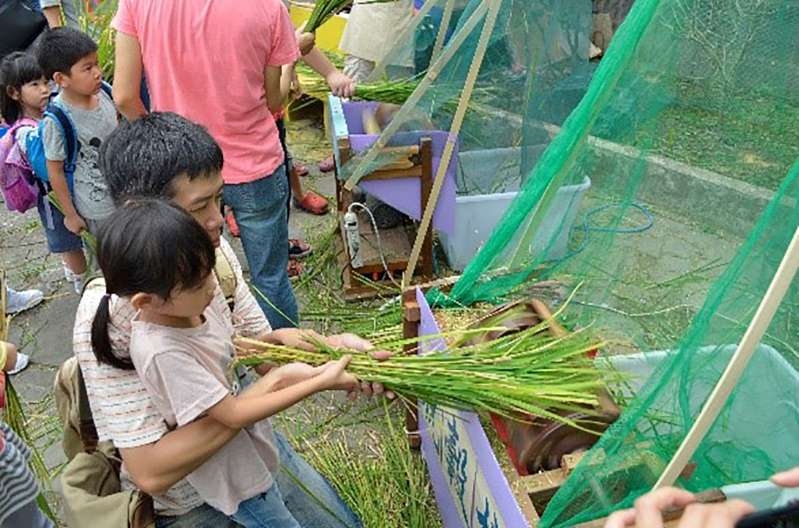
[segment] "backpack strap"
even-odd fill
[[[89,453],[95,451],[98,445],[99,439],[88,398],[85,382],[82,374],[82,370],[78,367],[76,372],[78,388],[78,408],[80,436],[84,446],[84,450]]]
[[[43,118],[52,118],[60,127],[64,141],[66,154],[66,158],[64,162],[64,170],[69,190],[73,193],[73,178],[76,166],[79,149],[79,144],[76,127],[64,108],[55,102],[48,105]]]
[[[232,313],[235,306],[235,294],[237,286],[237,278],[232,266],[226,255],[220,248],[216,248],[215,252],[216,256],[214,270],[218,282],[229,307]]]

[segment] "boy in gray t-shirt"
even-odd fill
[[[70,28],[57,28],[46,33],[39,44],[37,58],[46,76],[59,84],[60,92],[53,102],[63,107],[75,125],[79,145],[76,165],[71,190],[66,179],[64,165],[66,157],[65,138],[60,126],[52,119],[45,119],[43,140],[49,179],[55,194],[63,210],[65,226],[73,233],[78,234],[85,229],[95,234],[101,222],[113,212],[114,207],[98,163],[100,146],[117,126],[117,113],[112,100],[101,88],[102,76],[97,59],[97,46],[88,35]]]

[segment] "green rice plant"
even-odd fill
[[[309,32],[314,32],[322,25],[331,18],[353,2],[352,0],[316,0],[314,8],[304,27],[304,31]],[[397,0],[364,0],[356,3],[361,4],[369,4],[393,2]]]
[[[85,228],[79,235],[83,242],[90,250],[91,256],[97,255],[97,245],[98,245],[96,237]],[[53,190],[48,194],[48,198],[51,204],[64,216],[64,210]]]
[[[360,444],[343,434],[341,439],[326,437],[324,441],[315,441],[309,437],[297,444],[308,462],[325,476],[342,498],[359,517],[365,528],[434,528],[441,525],[425,465],[419,455],[410,451],[407,446],[407,441],[397,417],[392,415],[384,400],[384,426],[378,431],[372,430],[361,436]]]
[[[403,355],[403,347],[417,340],[393,339],[373,342],[377,348],[395,352],[387,361],[378,361],[368,355],[332,348],[322,343],[312,352],[250,340],[241,340],[242,355],[237,362],[249,366],[267,362],[279,364],[302,362],[317,366],[349,354],[353,354],[347,370],[361,380],[380,383],[407,402],[419,399],[431,404],[486,413],[493,413],[516,419],[529,415],[547,418],[572,425],[577,425],[560,415],[560,411],[584,411],[597,405],[597,392],[604,386],[599,373],[586,355],[601,346],[583,330],[560,337],[550,337],[547,333],[549,322],[545,321],[526,330],[489,341],[469,343],[469,338],[482,334],[508,330],[503,327],[460,329],[453,332],[424,338],[422,346],[435,345],[443,339],[449,339],[453,344],[446,353],[434,353],[423,355]]]

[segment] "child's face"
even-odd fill
[[[173,193],[172,201],[191,215],[204,228],[211,238],[214,247],[218,247],[224,220],[221,214],[220,206],[223,184],[221,173],[217,173],[206,177],[198,177],[191,180],[184,174],[176,177],[172,185]]]
[[[207,276],[205,280],[195,288],[187,289],[176,289],[171,292],[169,300],[161,302],[157,309],[159,313],[173,317],[184,317],[186,318],[200,316],[214,298],[215,284],[212,273]]]
[[[63,88],[80,95],[87,96],[96,94],[101,90],[102,74],[96,52],[93,52],[82,58],[70,68],[69,75],[58,74],[56,80]]]
[[[50,97],[50,88],[48,83],[44,77],[24,84],[19,91],[12,89],[9,94],[12,98],[20,103],[22,110],[24,116],[36,119],[41,119]]]

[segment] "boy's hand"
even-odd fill
[[[351,359],[351,355],[346,355],[336,361],[331,361],[320,367],[321,372],[318,374],[317,378],[324,390],[344,390],[351,393],[357,389],[358,383],[356,378],[345,371]]]
[[[351,98],[355,92],[356,84],[354,80],[345,74],[337,70],[335,70],[326,77],[326,82],[334,95],[345,98]]]
[[[87,229],[86,223],[82,217],[77,214],[65,216],[64,220],[64,224],[67,229],[71,232],[79,236],[81,232]]]
[[[313,367],[307,364],[299,362],[295,362],[284,365],[273,370],[270,375],[278,376],[280,388],[284,388],[309,379],[323,373],[324,367]]]

